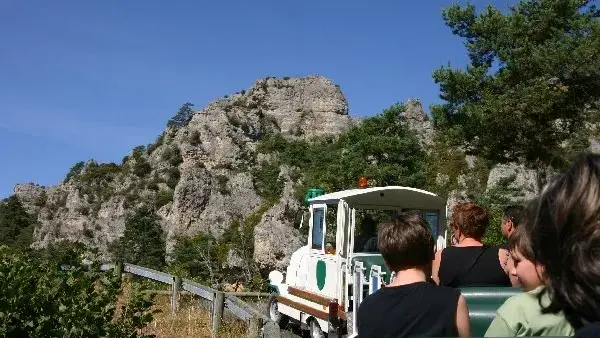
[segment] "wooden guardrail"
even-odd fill
[[[128,273],[150,279],[159,282],[171,285],[171,291],[167,291],[171,294],[171,308],[173,312],[177,311],[179,295],[183,292],[198,296],[212,303],[212,325],[211,329],[214,335],[218,332],[221,325],[224,311],[226,310],[234,316],[248,324],[248,337],[281,338],[280,328],[277,324],[270,320],[270,318],[239,298],[233,293],[222,292],[186,279],[159,271],[127,263],[116,263],[114,264],[104,264],[100,266],[102,271],[114,270],[119,277],[124,273]],[[251,293],[260,296],[268,296],[268,294],[256,293]],[[250,293],[243,293],[239,296],[250,296]]]

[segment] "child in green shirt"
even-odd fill
[[[534,262],[530,239],[525,227],[518,227],[509,239],[509,249],[515,265],[509,273],[518,278],[524,293],[509,298],[498,310],[495,318],[486,332],[485,337],[509,337],[532,336],[570,336],[574,335],[574,330],[562,314],[543,313],[539,302],[540,292],[542,304],[546,307],[550,302],[549,296],[544,290],[543,268]]]

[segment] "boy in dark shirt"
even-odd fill
[[[426,282],[434,255],[434,244],[431,229],[418,212],[401,213],[391,220],[380,224],[378,239],[379,250],[389,269],[395,272],[396,276],[393,282],[363,300],[358,309],[357,320],[358,337],[364,338],[373,337],[411,337],[422,336],[429,337],[470,336],[470,324],[467,305],[465,300],[458,290],[449,287],[437,286]]]

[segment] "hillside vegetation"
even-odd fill
[[[115,337],[152,337],[138,332],[152,321],[154,313],[151,308],[154,296],[144,294],[137,288],[133,289],[126,302],[117,303],[121,290],[120,279],[110,273],[100,272],[97,265],[86,266],[81,263],[82,248],[40,253],[13,253],[11,249],[0,245],[0,332],[1,337],[82,337]]]

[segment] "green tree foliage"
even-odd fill
[[[180,149],[175,145],[174,145],[165,149],[161,155],[161,160],[165,162],[170,164],[172,166],[177,166],[183,162],[183,158],[181,154]]]
[[[472,197],[473,200],[487,209],[489,216],[489,223],[483,241],[485,244],[494,245],[498,245],[506,242],[506,241],[501,232],[501,221],[504,207],[515,203],[514,198],[516,197],[520,199],[523,197],[523,193],[518,189],[511,187],[511,183],[515,180],[515,176],[505,178],[489,189],[483,192],[475,193]]]
[[[34,338],[71,337],[75,338],[102,337],[151,337],[137,333],[153,320],[153,313],[150,309],[153,302],[153,295],[145,296],[135,288],[131,298],[120,307],[117,306],[117,299],[120,294],[120,280],[110,272],[100,272],[96,263],[90,266],[82,265],[80,257],[81,251],[72,250],[52,259],[31,254],[17,254],[5,247],[0,247],[0,333],[1,337],[29,337]]]
[[[359,176],[365,176],[372,180],[372,184],[377,186],[394,185],[403,185],[421,188],[425,187],[426,181],[424,162],[425,155],[420,146],[415,134],[402,122],[402,114],[406,107],[401,104],[395,104],[378,115],[365,119],[361,123],[342,135],[338,141],[336,154],[340,162],[329,161],[325,158],[320,158],[320,162],[328,163],[328,176],[322,177],[323,181],[336,182],[332,188],[348,188],[356,186]]]
[[[254,178],[254,186],[259,196],[273,204],[278,200],[283,190],[284,181],[280,176],[279,162],[269,162],[263,161],[260,165],[250,169],[251,174]],[[279,137],[274,137],[271,139],[278,139],[285,144],[286,141]]]
[[[64,183],[68,182],[70,179],[80,174],[85,165],[83,161],[79,161],[81,162],[77,162],[70,170],[63,182]]]
[[[97,162],[92,160],[85,169],[79,178],[83,183],[88,184],[99,184],[103,182],[112,182],[117,174],[121,172],[122,167],[114,163],[104,163],[98,164]],[[81,173],[81,170],[78,171]]]
[[[183,237],[178,239],[172,254],[173,260],[169,267],[169,271],[195,280],[218,289],[220,282],[243,282],[248,289],[258,291],[266,291],[266,282],[261,276],[261,270],[254,260],[254,229],[271,205],[266,202],[251,214],[240,220],[234,220],[217,241],[212,235],[201,233],[192,237]],[[230,254],[235,255],[238,265],[234,266],[227,265]]]
[[[163,233],[159,222],[160,218],[157,216],[152,208],[147,206],[142,206],[126,219],[125,228],[123,235],[119,240],[116,251],[116,255],[119,260],[128,263],[139,265],[150,268],[160,270],[165,266],[165,242]]]
[[[261,278],[261,272],[254,260],[254,230],[260,221],[266,211],[270,208],[271,204],[267,201],[251,214],[240,221],[234,220],[225,231],[217,243],[216,252],[217,258],[221,265],[227,262],[230,252],[236,255],[243,263],[239,269],[233,268],[223,272],[228,275],[223,279],[233,282],[241,281],[246,283],[250,289],[258,291],[264,291],[266,286],[264,279]]]
[[[265,153],[278,153],[278,163],[263,164],[262,168],[254,173],[255,183],[259,192],[274,192],[278,194],[281,189],[281,182],[277,180],[279,173],[278,164],[285,164],[298,168],[305,185],[298,190],[303,194],[307,186],[318,186],[330,191],[344,190],[355,187],[360,176],[365,176],[370,180],[370,184],[378,186],[391,185],[405,185],[420,188],[425,187],[427,180],[425,161],[426,156],[419,144],[415,134],[402,122],[402,114],[406,108],[401,104],[396,104],[377,115],[364,119],[361,123],[352,127],[336,139],[327,138],[308,143],[302,140],[286,140],[279,133],[261,140],[257,151]]]
[[[467,153],[480,155],[494,163],[518,161],[542,172],[549,166],[561,168],[573,152],[587,147],[590,122],[597,121],[597,103],[600,98],[600,30],[599,13],[589,0],[530,0],[521,2],[506,13],[490,6],[478,14],[473,5],[454,5],[444,10],[443,18],[454,34],[464,39],[470,60],[466,70],[443,67],[434,72],[434,80],[440,84],[441,98],[447,102],[432,108],[435,125],[446,138],[463,147]],[[538,184],[543,184],[543,179],[541,174]]]
[[[32,241],[33,229],[35,226],[36,222],[35,218],[27,213],[20,201],[15,195],[13,195],[0,202],[0,245],[6,245],[12,248],[24,249],[28,248]]]
[[[188,102],[182,105],[176,114],[169,120],[167,125],[171,127],[180,128],[186,125],[191,119],[193,115],[193,109],[192,111],[193,104]]]
[[[171,269],[176,266],[177,270],[183,270],[183,276],[192,278],[202,283],[215,287],[217,286],[218,282],[222,277],[222,273],[221,266],[218,255],[218,244],[216,239],[209,234],[201,233],[195,236],[180,238],[174,248],[173,253],[173,263]]]

